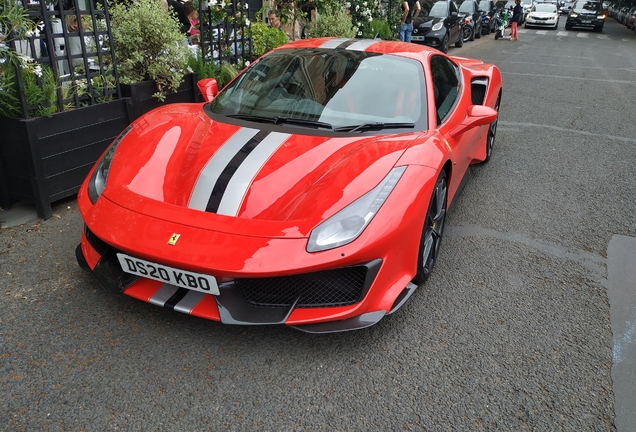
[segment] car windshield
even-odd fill
[[[442,18],[447,17],[448,3],[444,1],[439,1],[434,4],[428,14],[431,17]]]
[[[459,8],[459,12],[468,13],[473,13],[474,11],[474,3],[471,1],[464,1],[460,6]]]
[[[572,8],[579,10],[583,10],[588,11],[595,12],[600,9],[599,5],[600,4],[596,2],[584,1],[578,1],[580,2],[576,2],[575,6]]]
[[[535,11],[538,12],[551,12],[555,13],[557,12],[556,7],[555,5],[546,3],[542,3],[544,4],[537,4],[535,7]]]
[[[420,63],[414,60],[395,56],[354,50],[310,49],[285,49],[271,52],[254,63],[208,104],[211,115],[215,114],[247,120],[305,127],[312,127],[334,129],[358,125],[373,126],[378,130],[376,123],[385,124],[392,128],[404,123],[423,131],[427,126],[425,87],[423,69]]]

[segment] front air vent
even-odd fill
[[[483,105],[485,102],[485,97],[488,84],[488,78],[473,78],[471,81],[471,100],[473,105]]]

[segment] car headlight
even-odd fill
[[[578,14],[576,13],[572,13],[571,12],[570,17],[574,18],[578,17]]]
[[[403,166],[392,169],[388,175],[373,189],[313,229],[308,240],[307,252],[317,252],[335,248],[349,243],[356,239],[366,228],[388,197],[407,168]]]
[[[598,14],[597,19],[605,19],[605,15],[599,15]]]
[[[434,24],[432,28],[432,31],[437,31],[441,30],[443,26],[443,22],[439,22],[435,24]]]
[[[95,170],[94,170],[88,185],[88,196],[92,204],[95,204],[105,188],[112,160],[117,147],[123,139],[133,128],[132,125],[126,128],[112,143],[101,159],[97,163]]]

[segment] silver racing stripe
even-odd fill
[[[290,134],[273,132],[264,138],[262,142],[253,150],[241,164],[236,171],[229,182],[221,200],[217,213],[229,216],[236,216],[248,190],[252,182],[256,175],[267,161],[290,136]]]
[[[190,314],[193,308],[198,305],[201,300],[208,294],[201,292],[190,290],[186,295],[174,308],[174,310],[183,313]]]
[[[365,50],[372,45],[378,42],[379,41],[373,40],[361,40],[347,47],[346,50],[350,50],[363,51]]]
[[[149,303],[159,306],[163,307],[166,302],[179,290],[179,287],[173,285],[167,284],[163,284],[159,290],[150,298]]]
[[[213,189],[220,175],[228,164],[247,142],[257,134],[260,130],[248,128],[241,128],[228,139],[211,158],[203,169],[198,178],[189,201],[188,207],[193,209],[205,211],[209,199]]]
[[[351,39],[345,38],[338,38],[327,41],[318,48],[333,49],[337,47],[343,43],[348,41]]]

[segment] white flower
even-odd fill
[[[28,38],[32,37],[34,33],[33,31],[29,30],[25,32],[25,36]]]
[[[247,61],[246,59],[245,64],[246,67],[250,65],[250,61]]]
[[[248,26],[250,26],[250,20],[248,19],[245,20],[245,25]]]
[[[34,73],[39,77],[43,76],[42,75],[42,69],[41,65],[38,64],[34,69]]]
[[[369,22],[372,22],[373,20],[372,16],[371,18],[370,16],[368,19]]]
[[[365,2],[367,1],[363,2],[363,6],[367,7],[365,6],[367,6],[367,2]]]
[[[358,5],[355,6],[355,11],[357,12],[359,10],[360,6]]]
[[[357,35],[360,36],[362,36],[362,31],[358,31]]]
[[[244,9],[248,9],[249,7],[248,3],[245,3],[243,7]]]

